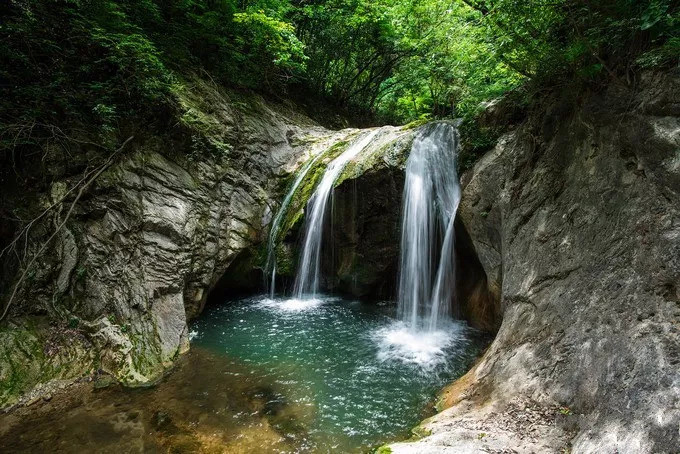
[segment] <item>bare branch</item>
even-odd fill
[[[81,185],[75,198],[71,204],[64,218],[47,240],[41,246],[31,259],[24,269],[16,283],[8,301],[0,317],[0,322],[4,319],[14,301],[19,288],[25,279],[28,273],[31,268],[46,249],[49,244],[57,235],[69,219],[76,205],[88,187],[113,163],[113,158],[134,138],[131,136],[115,151],[109,157],[96,171],[90,178]],[[65,199],[65,195],[60,201],[52,205],[47,211]],[[45,213],[40,215],[41,218]],[[77,184],[72,190],[78,186]]]

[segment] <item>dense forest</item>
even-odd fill
[[[97,134],[96,142],[106,144],[126,122],[135,121],[174,107],[176,94],[188,73],[203,73],[224,86],[249,88],[267,94],[308,100],[346,112],[348,117],[368,123],[405,123],[416,120],[459,117],[469,120],[489,101],[509,93],[520,103],[530,102],[534,94],[558,87],[592,85],[613,78],[632,84],[639,69],[675,66],[680,50],[680,6],[671,0],[534,0],[167,0],[9,0],[0,7],[0,60],[0,140],[3,160],[35,152],[35,148],[69,138],[69,130],[85,125]],[[484,146],[484,134],[470,134]]]

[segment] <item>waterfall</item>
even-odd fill
[[[298,188],[313,165],[325,153],[321,152],[308,161],[301,169],[284,199],[272,222],[268,238],[267,251],[267,257],[265,267],[265,276],[270,275],[270,279],[267,286],[269,291],[270,297],[274,297],[275,290],[276,270],[276,242],[280,229],[280,225],[285,217],[285,214]]]
[[[294,293],[297,298],[314,297],[319,292],[320,264],[320,255],[326,209],[335,183],[347,164],[359,154],[373,139],[378,131],[377,130],[368,133],[348,147],[344,152],[329,164],[320,182],[308,203],[306,211],[304,236],[300,261],[294,287]]]
[[[451,306],[455,301],[455,268],[454,245],[455,240],[454,221],[461,194],[456,168],[456,157],[458,145],[457,132],[451,124],[437,123],[427,127],[416,136],[406,165],[406,178],[403,196],[400,269],[398,299],[398,312],[400,319],[409,325],[412,330],[422,329],[434,331],[442,320],[449,319]]]

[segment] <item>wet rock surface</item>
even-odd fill
[[[211,291],[218,299],[223,292],[261,290],[265,245],[271,221],[296,170],[311,157],[323,152],[329,154],[311,174],[317,177],[327,162],[363,131],[352,129],[331,132],[285,106],[269,103],[256,96],[228,94],[198,79],[192,91],[182,94],[183,122],[193,128],[165,138],[151,136],[137,140],[96,180],[35,266],[36,271],[21,287],[7,320],[0,325],[0,336],[7,339],[6,355],[0,357],[0,376],[6,386],[0,387],[0,407],[12,404],[38,384],[54,379],[73,380],[100,368],[125,386],[143,386],[155,383],[188,347],[187,321],[201,312]],[[339,280],[351,291],[351,283],[361,282],[362,289],[387,286],[385,275],[393,272],[398,246],[389,233],[397,225],[399,180],[415,129],[383,127],[371,149],[345,169],[343,189],[357,181],[371,189],[372,202],[358,211],[371,213],[364,227],[364,213],[337,222],[343,226],[357,218],[363,229],[351,233],[356,238],[364,238],[343,255],[350,267],[338,268]],[[14,357],[31,348],[42,348],[43,328],[32,323],[36,312],[60,329],[72,328],[86,346],[44,368],[44,356],[30,355],[21,361]],[[26,250],[33,254],[65,218],[64,210],[56,210],[27,239]],[[299,229],[315,180],[309,178],[290,212]],[[68,194],[73,178],[54,181],[42,199],[46,207]],[[297,253],[294,233],[290,243],[282,242],[280,248],[288,252],[292,264]],[[372,270],[362,281],[348,277],[358,274],[357,269]],[[347,208],[346,191],[339,189],[339,199]],[[21,332],[14,325],[36,327]],[[370,243],[380,237],[380,247],[373,248]],[[388,214],[383,218],[376,206]]]
[[[327,276],[331,276],[327,285],[331,290],[357,297],[393,299],[395,295],[400,243],[401,203],[404,181],[404,170],[415,131],[396,131],[393,136],[377,138],[377,146],[371,149],[350,165],[334,193],[331,228],[324,247],[332,253],[325,256],[323,265]]]
[[[417,129],[386,126],[378,129],[373,141],[352,160],[348,163],[336,182],[329,203],[329,213],[324,220],[324,230],[321,249],[322,284],[323,290],[359,298],[370,299],[393,297],[398,265],[401,205],[405,164]],[[286,216],[289,221],[284,222],[277,251],[277,291],[291,291],[306,219],[304,215],[305,203],[313,195],[315,186],[327,165],[354,140],[358,140],[363,131],[357,131],[348,137],[347,143],[338,143],[339,149],[330,149],[304,179],[291,203]]]

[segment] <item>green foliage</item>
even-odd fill
[[[304,45],[296,37],[294,27],[290,24],[270,17],[261,11],[238,13],[234,15],[234,23],[239,25],[237,42],[242,50],[240,56],[243,66],[250,69],[245,72],[252,74],[259,72],[269,86],[273,78],[279,77],[285,80],[303,72],[305,68],[306,55],[304,53]]]
[[[635,62],[640,68],[646,69],[664,67],[669,67],[677,63],[678,57],[680,54],[680,37],[672,37],[662,45],[646,52],[638,57]]]
[[[300,6],[291,11],[290,16],[297,27],[299,36],[306,45],[309,58],[307,80],[310,87],[318,93],[332,98],[341,105],[352,105],[371,108],[377,98],[380,85],[392,72],[398,63],[413,51],[407,41],[409,23],[401,23],[397,20],[403,17],[404,8],[400,2],[392,0],[329,0],[307,3],[300,2]]]
[[[481,102],[499,96],[520,84],[524,77],[504,64],[494,53],[494,42],[483,27],[475,26],[476,14],[463,4],[453,1],[421,3],[410,17],[419,17],[416,35],[413,39],[415,50],[412,56],[402,61],[392,77],[386,80],[382,87],[384,91],[378,103],[378,109],[382,117],[389,121],[400,122],[421,118],[467,117],[478,111]]]
[[[434,19],[423,21],[422,33],[416,41],[420,46],[409,59],[405,60],[383,84],[392,87],[378,104],[379,113],[400,121],[426,117],[458,116],[470,121],[480,110],[484,101],[496,98],[523,85],[531,87],[534,92],[553,86],[576,82],[590,82],[624,73],[638,67],[660,67],[677,65],[679,53],[678,5],[666,0],[608,0],[596,3],[579,0],[517,2],[513,0],[461,0],[450,2],[420,2],[419,15],[430,14]],[[446,11],[438,10],[436,5],[445,5]]]
[[[57,145],[67,149],[75,130],[87,129],[89,139],[107,145],[127,125],[147,125],[182,104],[175,97],[188,73],[201,73],[219,84],[246,87],[279,95],[292,85],[351,112],[384,122],[403,123],[448,117],[461,117],[469,124],[484,107],[484,102],[526,87],[529,94],[572,83],[587,84],[624,76],[641,69],[677,66],[680,52],[679,4],[671,0],[529,0],[206,0],[6,0],[0,7],[0,157],[0,161],[35,152],[34,148]],[[476,150],[493,141],[494,131],[471,130]]]
[[[308,50],[308,83],[318,93],[354,110],[371,112],[384,122],[404,123],[415,120],[458,116],[470,121],[483,107],[482,103],[522,86],[530,85],[535,91],[572,82],[587,83],[624,73],[637,67],[662,67],[678,64],[678,5],[667,0],[608,0],[597,2],[582,0],[538,0],[527,2],[512,0],[377,0],[328,0],[301,4],[289,14]]]
[[[25,144],[33,145],[55,137],[56,125],[63,127],[66,121],[95,124],[104,132],[114,127],[120,117],[144,109],[147,103],[161,99],[165,96],[170,76],[159,58],[155,46],[132,25],[124,21],[125,15],[115,4],[107,2],[90,2],[82,4],[74,1],[40,1],[26,2],[12,1],[2,7],[4,20],[0,29],[3,45],[0,49],[0,81],[0,149]]]
[[[34,148],[58,145],[67,150],[76,130],[87,130],[89,138],[105,145],[125,123],[145,124],[157,119],[164,109],[171,109],[175,104],[172,87],[179,84],[177,75],[203,68],[223,84],[273,90],[282,87],[304,70],[304,46],[296,37],[291,24],[269,16],[261,10],[238,12],[236,0],[9,0],[0,6],[0,40],[0,131],[0,161],[10,159],[14,162],[24,154],[35,154]]]

